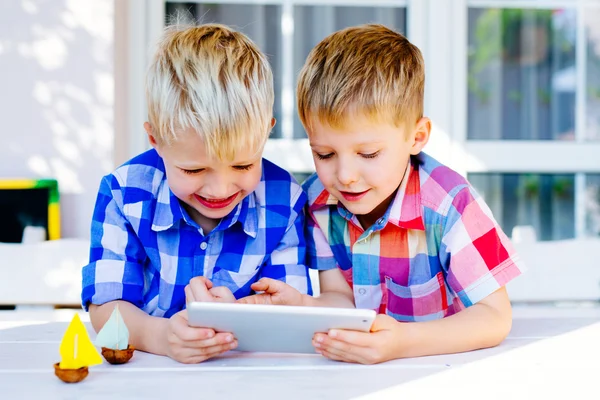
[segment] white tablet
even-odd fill
[[[193,302],[187,305],[188,313],[188,322],[189,326],[211,328],[218,332],[232,332],[239,342],[236,350],[241,351],[290,353],[316,353],[312,344],[312,338],[316,332],[326,332],[330,329],[336,328],[368,332],[376,316],[376,312],[372,310],[358,309],[290,306],[203,302]]]

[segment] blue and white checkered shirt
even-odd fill
[[[82,302],[86,310],[90,304],[99,304],[120,299],[133,303],[150,315],[168,317],[185,308],[184,288],[194,276],[206,276],[217,286],[227,286],[237,299],[252,294],[250,285],[262,277],[268,277],[284,281],[301,292],[311,294],[308,270],[305,264],[304,209],[307,199],[301,187],[288,172],[263,158],[261,180],[255,191],[247,197],[206,236],[202,235],[200,226],[192,220],[168,186],[163,161],[154,150],[150,150],[131,160],[102,179],[92,220],[90,263],[83,268]]]

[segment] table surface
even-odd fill
[[[401,399],[424,398],[467,399],[471,398],[534,399],[553,398],[600,399],[597,362],[600,358],[600,308],[538,307],[515,307],[513,327],[509,336],[499,347],[465,353],[398,360],[371,366],[355,365],[330,361],[318,355],[302,355],[230,352],[221,357],[196,365],[184,365],[167,358],[137,351],[129,363],[117,367],[106,363],[90,368],[89,376],[78,384],[66,384],[54,377],[53,364],[59,360],[58,345],[73,312],[68,310],[36,312],[0,311],[0,399],[102,399],[106,398],[149,399],[171,399],[187,397],[202,399],[229,398],[248,399],[283,398],[287,400],[320,398],[335,399],[378,399],[382,398]],[[96,338],[93,329],[87,324],[91,339]],[[81,314],[84,321],[89,321],[86,314]]]

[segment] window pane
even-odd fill
[[[590,174],[586,176],[585,208],[586,220],[586,235],[600,237],[600,174]]]
[[[575,121],[575,46],[576,30],[575,11],[571,9],[550,10],[534,9],[506,9],[470,8],[468,14],[468,138],[482,140],[573,140]]]
[[[541,174],[511,174],[489,173],[472,173],[467,176],[471,183],[482,196],[493,212],[495,217],[507,235],[511,237],[514,226],[530,225],[535,229],[538,240],[555,240],[575,237],[574,174],[557,175]]]
[[[193,2],[185,3],[176,3],[166,2],[166,24],[171,21],[172,17],[182,12],[187,13],[187,17],[203,23],[221,23],[227,25],[248,35],[268,57],[273,70],[275,95],[274,116],[278,121],[282,121],[281,108],[281,85],[282,81],[281,52],[281,6],[275,5],[229,4],[198,4]],[[270,137],[281,137],[281,124],[276,124]]]
[[[328,6],[294,6],[294,71],[296,75],[302,67],[308,54],[313,47],[324,38],[335,31],[351,26],[369,23],[380,23],[401,33],[406,33],[406,8],[400,7],[354,7],[348,6],[344,7]],[[306,133],[297,115],[295,101],[294,103],[294,138],[306,138]]]
[[[586,10],[584,19],[585,21],[587,40],[587,63],[586,67],[587,89],[587,104],[586,133],[585,137],[590,140],[600,140],[600,26],[598,22],[600,19],[600,8],[596,8]]]

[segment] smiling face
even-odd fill
[[[383,216],[403,178],[410,155],[417,155],[429,139],[430,123],[428,118],[422,118],[409,131],[389,123],[373,122],[363,117],[356,117],[347,121],[345,128],[337,129],[321,123],[317,119],[312,120],[308,135],[318,176],[325,188],[343,204],[348,211],[355,214],[365,229],[372,225],[377,219]]]
[[[168,183],[171,190],[181,202],[192,218],[202,227],[206,235],[218,224],[220,220],[231,212],[246,196],[254,191],[260,182],[262,170],[261,165],[262,150],[258,152],[253,149],[244,149],[237,153],[234,160],[226,161],[208,157],[203,141],[197,133],[190,129],[183,132],[178,140],[169,145],[157,143],[152,135],[149,124],[146,128],[149,133],[150,142],[164,161]]]

